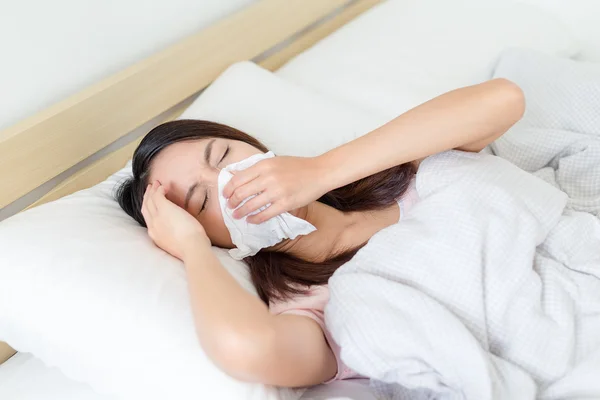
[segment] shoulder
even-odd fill
[[[325,307],[329,299],[329,291],[327,285],[316,285],[308,288],[307,293],[303,294],[295,295],[286,300],[280,301],[271,301],[269,304],[269,309],[271,313],[276,315],[279,314],[291,312],[304,315],[310,313],[322,320]]]
[[[310,287],[306,294],[294,296],[286,301],[270,302],[269,307],[271,313],[277,315],[296,315],[308,317],[317,323],[321,328],[325,340],[335,359],[337,366],[337,372],[332,378],[322,383],[329,383],[336,380],[358,377],[361,376],[349,368],[342,362],[340,354],[341,350],[333,338],[330,331],[325,326],[324,310],[329,298],[329,290],[327,285],[316,285]]]

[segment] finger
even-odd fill
[[[247,222],[254,224],[259,224],[264,222],[284,212],[283,208],[275,204],[273,204],[267,208],[259,213],[248,217]]]
[[[144,193],[143,198],[142,205],[141,209],[144,210],[145,208],[146,212],[149,212],[148,205],[148,203],[151,191],[151,184],[148,184]]]
[[[152,220],[152,217],[149,212],[145,204],[141,206],[141,212],[143,216],[147,228],[149,228],[151,224]]]
[[[231,179],[225,186],[223,192],[223,196],[228,199],[238,187],[247,183],[256,178],[260,175],[258,170],[255,165],[245,170],[236,172],[234,176]]]
[[[161,185],[157,189],[154,198],[154,200],[158,210],[164,209],[167,207],[174,207],[172,206],[180,207],[166,197],[167,191],[166,187]]]
[[[228,207],[233,209],[238,207],[241,202],[247,198],[253,195],[261,193],[265,190],[265,186],[261,178],[257,178],[237,188],[230,197],[227,203]]]
[[[238,209],[236,209],[233,213],[234,218],[238,219],[242,218],[251,213],[270,203],[271,200],[266,192],[264,192],[256,196],[251,199]]]
[[[143,200],[142,204],[144,204],[145,201],[148,196],[149,191],[151,186],[151,184],[148,184],[146,187],[146,188],[143,195]]]
[[[150,186],[149,191],[147,199],[147,207],[151,214],[154,215],[158,210],[154,200],[155,188],[155,183],[152,183],[151,188]]]
[[[166,198],[166,190],[164,186],[157,184],[157,185],[154,190],[153,196],[152,196],[155,203],[155,205],[159,206],[164,200],[168,200]]]

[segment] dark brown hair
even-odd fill
[[[147,185],[152,160],[164,148],[177,142],[210,138],[219,138],[242,141],[264,152],[269,151],[261,142],[249,135],[229,126],[213,122],[200,120],[178,120],[161,124],[150,131],[143,139],[135,151],[132,160],[132,169],[133,175],[118,186],[114,197],[126,213],[132,217],[141,225],[146,227],[141,208],[144,192]],[[249,267],[251,277],[261,299],[267,304],[270,300],[283,300],[294,294],[304,293],[308,286],[326,284],[337,268],[351,259],[364,244],[343,252],[323,262],[310,262],[282,252],[262,251],[255,255],[244,259]],[[416,169],[410,162],[390,168],[324,194],[318,201],[344,212],[378,210],[383,209],[391,205],[404,194]]]

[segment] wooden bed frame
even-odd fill
[[[275,70],[291,58],[309,47],[358,15],[377,4],[380,0],[260,0],[211,26],[140,62],[0,132],[0,180],[3,184],[0,193],[0,209],[14,202],[145,124],[153,121],[155,125],[178,117],[189,104],[186,100],[203,89],[232,63],[244,60],[253,60],[266,69]],[[138,137],[95,162],[69,176],[25,209],[45,203],[99,183],[124,166],[142,137]],[[0,365],[17,352],[4,343],[0,342]]]

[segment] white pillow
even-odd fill
[[[0,338],[18,350],[32,353],[49,366],[57,366],[68,378],[89,383],[99,393],[114,394],[126,399],[265,399],[296,398],[299,392],[238,382],[222,373],[203,353],[195,333],[185,270],[181,262],[154,246],[144,229],[122,211],[112,196],[116,183],[132,173],[129,165],[105,181],[93,187],[19,214],[0,223]],[[316,154],[366,131],[377,124],[378,119],[353,108],[336,104],[281,79],[251,63],[245,62],[233,66],[202,94],[182,117],[199,118],[214,118],[249,132],[269,144],[278,153],[307,155]],[[254,293],[243,263],[231,260],[224,250],[215,249],[221,261],[245,288]]]
[[[321,96],[310,90],[281,78],[251,62],[239,62],[226,70],[219,79],[212,83],[205,91],[178,119],[190,118],[203,119],[224,123],[241,130],[257,138],[278,155],[315,156],[355,138],[387,122],[386,116],[373,112],[368,113],[351,104]]]
[[[445,92],[459,87],[477,83],[491,78],[493,67],[501,51],[508,47],[522,47],[535,49],[550,54],[569,57],[580,49],[569,31],[556,17],[537,7],[508,0],[388,0],[370,10],[290,61],[276,73],[280,76],[333,97],[351,102],[367,110],[375,110],[390,119],[415,106]]]

